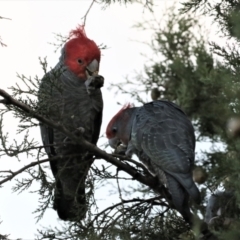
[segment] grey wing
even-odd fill
[[[47,153],[49,158],[55,156],[56,156],[56,154],[55,150],[53,146],[49,146],[49,145],[53,145],[54,141],[54,138],[53,129],[41,123],[40,124],[40,128],[43,145],[45,146],[44,148],[46,152]],[[57,165],[55,161],[50,161],[51,170],[52,170],[54,176],[56,176],[57,172]]]
[[[52,128],[49,127],[41,123],[40,124],[40,129],[43,145],[45,146],[44,148],[49,157],[56,155],[55,151],[53,146],[49,146],[52,145],[54,141],[53,132]]]
[[[39,99],[38,105],[40,113],[44,115],[45,116],[50,115],[47,113],[48,105],[50,103],[51,93],[49,92],[50,88],[49,84],[49,80],[51,77],[51,72],[45,75],[42,80],[39,88],[38,101]],[[56,154],[54,147],[49,145],[53,145],[54,141],[54,136],[53,129],[48,126],[43,124],[44,123],[40,123],[40,131],[43,144],[45,146],[44,148],[49,158],[55,156]],[[50,161],[51,170],[52,170],[54,177],[57,173],[57,169],[56,162],[52,161]]]
[[[151,103],[146,104],[138,110],[135,120],[133,132],[138,135],[134,138],[136,139],[139,147],[145,148],[145,151],[148,152],[149,157],[154,158],[156,157],[161,159],[161,164],[165,169],[173,173],[175,172],[180,173],[189,173],[194,161],[195,140],[194,131],[190,121],[187,118],[183,112],[181,112],[172,105],[169,105],[162,101],[156,101]],[[156,164],[158,164],[158,160],[156,160]]]
[[[85,217],[87,203],[85,193],[85,180],[92,160],[90,155],[88,161],[83,161],[83,155],[86,151],[79,146],[72,145],[70,141],[62,132],[40,123],[40,127],[42,139],[46,152],[49,157],[56,155],[61,155],[64,157],[56,161],[51,161],[50,163],[51,169],[56,180],[56,184],[53,207],[58,213],[59,217],[64,220],[77,219],[75,218],[81,219]],[[93,117],[92,115],[97,111],[92,106],[86,91],[84,83],[80,81],[68,71],[65,71],[64,74],[59,73],[57,68],[44,76],[41,82],[39,90],[39,100],[38,105],[40,113],[47,118],[55,122],[56,121],[62,124],[70,131],[77,134],[76,129],[79,127],[84,127],[86,131],[85,130],[84,136],[87,140],[91,140],[92,126],[90,124]],[[71,154],[79,154],[79,157],[70,157]],[[57,145],[54,147],[49,145],[53,144],[53,143]],[[66,144],[62,144],[66,139]]]
[[[138,148],[142,149],[151,160],[154,166],[167,173],[179,182],[182,186],[196,202],[200,202],[200,196],[197,188],[192,179],[192,168],[194,161],[195,138],[193,128],[190,121],[189,121],[184,113],[173,105],[163,101],[155,101],[145,105],[139,109],[135,119],[134,127],[132,137],[135,144]]]
[[[165,176],[167,181],[167,185],[171,193],[172,197],[173,204],[174,204],[176,208],[182,215],[185,220],[186,221],[191,224],[192,224],[192,214],[191,214],[188,202],[189,200],[189,196],[187,193],[178,181],[173,177],[167,173],[165,173]]]

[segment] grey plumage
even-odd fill
[[[195,138],[193,126],[183,111],[175,104],[168,101],[159,100],[148,103],[141,107],[133,108],[128,108],[117,114],[109,124],[107,130],[107,135],[109,139],[109,143],[114,147],[119,144],[118,139],[127,146],[126,154],[130,155],[134,152],[139,158],[149,169],[152,173],[158,176],[161,181],[166,184],[172,196],[173,202],[176,208],[182,215],[187,222],[191,223],[191,215],[188,202],[190,196],[196,203],[200,203],[200,194],[198,189],[192,179],[192,170],[194,163]],[[122,142],[128,137],[128,142]],[[123,130],[127,132],[124,135],[121,131]]]
[[[63,55],[58,65],[51,71],[44,76],[41,83],[39,93],[39,108],[43,115],[55,122],[61,123],[71,132],[77,135],[82,134],[85,139],[91,143],[96,144],[99,136],[102,118],[103,101],[101,91],[98,87],[90,92],[86,88],[84,81],[80,79],[63,64]],[[50,162],[51,169],[56,180],[56,186],[53,209],[57,210],[59,217],[64,220],[80,220],[85,217],[87,209],[87,205],[85,193],[85,182],[88,171],[93,161],[91,155],[84,149],[80,146],[74,144],[62,133],[43,124],[40,125],[42,139],[44,145],[55,144],[56,146],[52,146],[44,147],[49,157],[56,156],[63,156],[59,160]],[[84,128],[84,133],[79,132],[78,128]],[[68,155],[79,154],[79,157],[72,157]]]

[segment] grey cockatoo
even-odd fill
[[[103,102],[101,90],[100,89],[103,85],[104,78],[98,74],[100,59],[100,50],[96,44],[86,36],[83,27],[79,27],[70,33],[70,39],[63,48],[59,63],[48,73],[43,78],[40,86],[39,95],[39,108],[46,117],[55,122],[63,124],[69,131],[77,135],[81,135],[88,141],[94,144],[98,141],[102,119]],[[62,157],[59,160],[50,162],[51,169],[55,178],[56,182],[54,201],[54,209],[58,212],[58,216],[63,220],[80,220],[86,216],[87,204],[85,194],[85,182],[88,171],[93,161],[92,156],[88,154],[87,150],[78,145],[73,144],[64,134],[43,124],[40,124],[42,140],[46,151],[49,157],[56,156]],[[77,158],[70,155],[79,155]]]
[[[111,147],[115,148],[120,144],[126,146],[126,155],[130,156],[135,153],[139,158],[148,168],[154,175],[157,175],[161,182],[167,186],[171,194],[173,203],[178,211],[179,211],[187,222],[192,223],[191,215],[189,205],[189,195],[196,203],[200,204],[200,194],[198,189],[192,179],[192,170],[194,163],[195,138],[193,126],[183,111],[175,104],[168,101],[158,100],[143,105],[142,107],[133,107],[129,104],[124,106],[112,119],[107,126],[106,134]]]

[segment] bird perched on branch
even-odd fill
[[[189,195],[196,203],[200,204],[200,194],[198,189],[192,179],[192,169],[194,164],[195,152],[195,138],[193,126],[183,111],[175,104],[168,101],[158,100],[143,105],[142,107],[134,107],[129,104],[125,105],[111,120],[107,126],[106,133],[110,146],[115,149],[121,144],[125,146],[127,157],[136,154],[143,163],[148,167],[149,171],[158,177],[161,183],[165,183],[171,194],[173,203],[175,207],[181,214],[188,223],[192,224],[192,215],[189,206]]]
[[[39,108],[42,114],[46,116],[54,122],[62,124],[68,130],[77,136],[82,137],[93,144],[97,143],[99,136],[102,119],[103,102],[102,95],[100,88],[103,86],[104,78],[98,74],[100,61],[100,50],[94,41],[89,39],[86,35],[83,27],[79,26],[77,29],[70,32],[70,40],[65,43],[59,62],[53,69],[44,76],[40,84],[39,97]],[[87,203],[85,194],[85,181],[90,167],[93,161],[92,156],[87,150],[78,145],[58,130],[47,126],[43,124],[40,124],[42,140],[45,146],[45,150],[49,157],[55,156],[59,156],[58,161],[50,161],[50,166],[56,182],[54,201],[53,206],[62,220],[80,220],[84,218],[87,210]]]

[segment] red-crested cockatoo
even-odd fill
[[[192,169],[194,164],[195,152],[195,138],[193,126],[183,111],[175,104],[168,101],[158,100],[143,105],[142,107],[134,107],[129,104],[125,105],[112,119],[107,126],[106,133],[110,146],[115,149],[121,144],[125,147],[125,154],[130,157],[135,153],[139,158],[148,168],[150,172],[158,177],[161,183],[165,183],[172,197],[172,201],[175,207],[181,214],[188,223],[192,224],[192,215],[189,206],[189,195],[196,203],[200,204],[200,193],[192,178]]]
[[[57,65],[43,77],[40,85],[39,96],[39,108],[45,116],[56,123],[61,123],[69,131],[77,135],[82,135],[84,139],[93,144],[97,144],[99,136],[102,120],[103,103],[102,94],[100,88],[103,86],[104,78],[98,74],[100,61],[100,50],[94,41],[89,39],[86,35],[83,27],[79,26],[76,30],[71,31],[69,40],[64,45],[60,59]],[[46,151],[49,157],[58,156],[59,160],[49,162],[56,182],[54,201],[53,207],[57,212],[60,219],[65,220],[78,221],[85,217],[87,209],[87,202],[85,194],[85,181],[90,167],[93,161],[92,156],[88,151],[81,146],[74,143],[65,135],[61,131],[52,128],[44,124],[40,124],[42,140]]]

